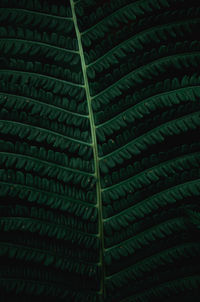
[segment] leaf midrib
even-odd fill
[[[87,104],[88,106],[90,124],[91,132],[92,143],[94,159],[94,176],[96,179],[97,206],[98,210],[98,227],[99,233],[98,231],[100,242],[100,255],[99,264],[101,268],[100,293],[100,295],[104,295],[105,289],[104,282],[105,284],[105,276],[104,253],[104,241],[103,224],[103,220],[102,201],[101,194],[100,173],[99,162],[98,149],[97,144],[96,129],[94,121],[94,116],[92,108],[92,98],[90,92],[87,74],[87,68],[84,55],[81,39],[81,34],[79,30],[75,10],[75,5],[74,0],[70,0],[70,2],[72,13],[72,17],[74,24],[76,34],[78,43],[78,48],[80,55],[82,69],[83,75],[84,83],[83,87],[85,88]]]

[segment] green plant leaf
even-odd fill
[[[11,0],[0,0],[0,300],[5,301],[34,301],[107,302],[149,302],[198,301],[200,294],[200,210],[199,206],[200,188],[200,143],[199,139],[200,121],[200,42],[198,31],[200,24],[200,1],[172,0],[59,0]]]

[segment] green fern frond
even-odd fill
[[[46,299],[50,302],[61,301],[80,302],[150,302],[197,301],[200,295],[200,243],[199,239],[200,217],[199,205],[200,187],[200,143],[199,139],[200,119],[200,42],[198,31],[200,24],[200,5],[198,1],[175,0],[66,0],[20,0],[0,0],[0,255],[0,301],[41,301]]]

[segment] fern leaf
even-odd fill
[[[200,191],[200,143],[199,139],[200,119],[200,41],[197,33],[200,25],[200,6],[198,1],[174,0],[112,0],[108,1],[92,0],[28,0],[0,0],[0,255],[0,300],[5,301],[33,301],[46,299],[50,302],[61,301],[80,302],[150,302],[197,301],[200,295],[200,243],[199,239],[200,219],[199,201]]]

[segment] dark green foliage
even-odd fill
[[[112,302],[187,302],[200,301],[200,209],[199,205],[200,189],[200,142],[199,138],[200,122],[200,41],[198,32],[200,25],[200,1],[172,0],[59,0],[0,0],[0,301],[27,301]]]

